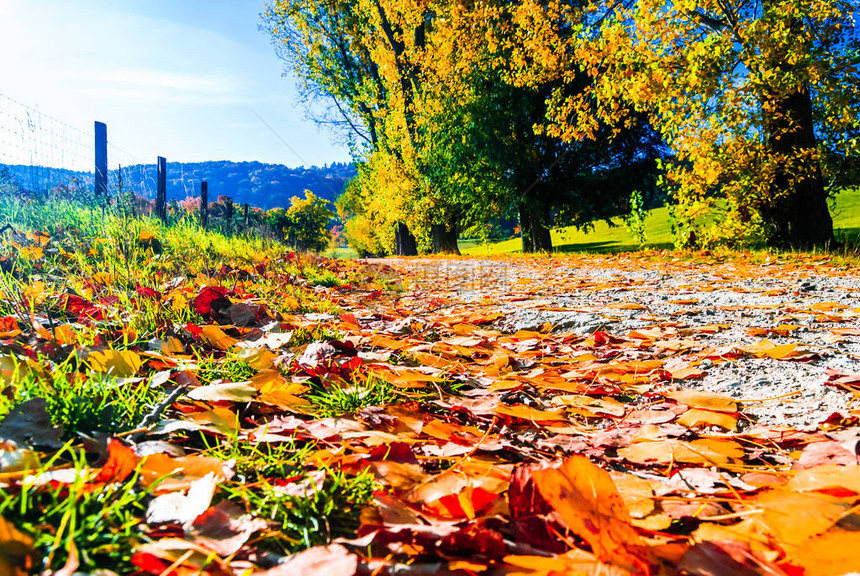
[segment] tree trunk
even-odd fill
[[[399,222],[396,224],[395,237],[395,255],[402,256],[413,256],[417,255],[417,244],[415,238],[404,223]]]
[[[826,247],[833,242],[833,224],[827,203],[827,197],[816,150],[811,97],[807,88],[803,87],[791,94],[775,95],[776,106],[768,128],[767,145],[771,154],[779,159],[779,168],[771,184],[771,198],[762,209],[762,215],[773,230],[769,242],[773,247],[807,249],[813,247]]]
[[[518,209],[519,213],[519,223],[522,245],[522,253],[529,253],[534,251],[534,245],[531,234],[531,219],[530,215],[523,205],[520,205]]]
[[[549,206],[541,205],[535,208],[531,208],[521,205],[519,209],[523,252],[552,252],[552,243],[549,225],[550,217]]]
[[[445,224],[433,224],[431,227],[431,236],[433,252],[436,253],[460,254],[458,244],[458,236],[455,225],[446,226]]]

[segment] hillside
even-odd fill
[[[213,199],[219,195],[232,196],[235,203],[246,203],[263,208],[289,205],[289,199],[293,196],[302,196],[303,191],[307,189],[328,200],[333,200],[342,193],[347,183],[355,174],[354,166],[346,163],[335,163],[321,167],[316,166],[292,168],[283,165],[252,162],[210,161],[191,163],[167,162],[167,198],[180,200],[190,195],[199,194],[200,181],[208,181],[209,195]],[[28,190],[43,190],[59,184],[74,184],[92,187],[93,173],[37,166],[13,165],[0,165],[0,173],[23,189]],[[154,198],[156,187],[156,165],[147,165],[122,166],[123,185],[148,198]],[[110,183],[112,190],[117,188],[117,170],[111,170]]]

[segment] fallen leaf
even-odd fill
[[[653,557],[630,522],[629,514],[608,472],[596,466],[583,456],[572,456],[564,461],[560,467],[535,470],[533,476],[537,489],[551,507],[558,512],[566,525],[576,534],[588,542],[598,560],[621,567],[633,573],[649,574]]]
[[[327,546],[317,546],[288,557],[276,567],[256,574],[260,576],[354,576],[358,568],[358,557],[348,552],[346,548],[338,544],[334,544]]]

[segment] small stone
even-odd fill
[[[711,359],[707,358],[702,360],[698,365],[702,368],[709,368],[713,366],[713,362]]]

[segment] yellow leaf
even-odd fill
[[[97,351],[89,353],[88,359],[90,366],[94,371],[108,373],[116,377],[130,377],[136,374],[144,362],[138,354],[131,351],[106,350],[101,352]]]
[[[212,325],[206,325],[201,328],[201,338],[212,346],[221,350],[227,350],[239,341],[224,333],[218,326]]]
[[[804,570],[804,576],[829,576],[837,574],[843,574],[856,573],[858,566],[858,544],[860,540],[856,531],[833,529],[805,541],[795,550],[791,551],[790,555]]]
[[[860,467],[855,466],[823,465],[800,471],[789,481],[787,488],[801,492],[836,488],[844,488],[860,494]]]
[[[499,405],[494,410],[495,414],[509,416],[537,423],[545,422],[562,421],[569,420],[566,416],[560,413],[542,410],[523,405],[515,405],[511,406],[505,405]]]

